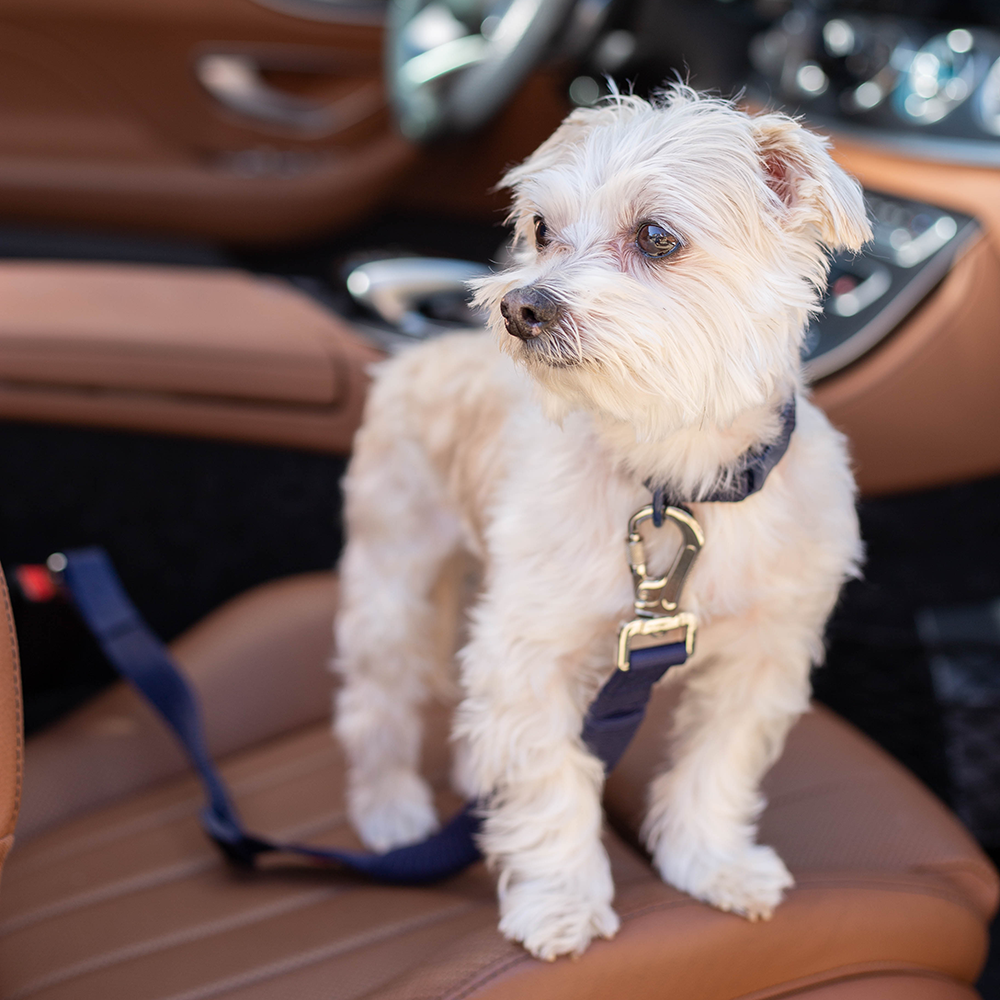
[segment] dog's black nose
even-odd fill
[[[525,286],[511,290],[505,294],[500,304],[500,311],[509,333],[525,341],[533,339],[551,328],[558,319],[560,312],[560,304],[552,295],[536,287]]]

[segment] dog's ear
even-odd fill
[[[860,185],[834,162],[828,150],[828,141],[806,129],[789,116],[779,113],[767,113],[752,118],[754,135],[767,183],[782,204],[788,227],[796,229],[811,225],[817,230],[823,243],[832,250],[858,250],[872,235],[865,209]]]

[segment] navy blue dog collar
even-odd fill
[[[653,520],[656,527],[662,526],[665,509],[669,506],[684,507],[691,503],[725,502],[730,503],[740,502],[761,489],[770,473],[787,451],[796,423],[796,400],[794,394],[783,408],[780,415],[781,431],[774,441],[760,449],[751,449],[740,458],[729,476],[720,476],[725,484],[703,496],[684,499],[677,496],[670,487],[647,481],[645,485],[653,495]]]

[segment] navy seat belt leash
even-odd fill
[[[482,857],[474,839],[481,822],[475,803],[469,803],[436,833],[424,841],[380,854],[273,841],[245,830],[230,795],[209,754],[197,698],[163,643],[150,629],[126,593],[106,552],[98,547],[67,551],[60,562],[62,580],[79,612],[116,670],[147,699],[174,733],[200,779],[207,801],[199,816],[204,830],[232,862],[251,867],[259,855],[274,852],[290,853],[337,866],[386,883],[417,884],[436,881],[457,873]],[[616,670],[592,703],[584,725],[583,740],[609,771],[617,763],[643,718],[652,687],[670,667],[688,658],[684,641],[634,653],[630,671]]]
[[[50,557],[49,568],[61,575],[64,586],[110,662],[147,699],[173,731],[199,777],[207,800],[200,816],[203,828],[232,862],[251,867],[259,855],[273,852],[292,853],[359,873],[384,883],[410,884],[432,882],[457,873],[481,857],[475,838],[482,822],[476,803],[469,803],[441,829],[426,840],[381,854],[276,842],[247,832],[208,750],[197,698],[162,642],[148,626],[127,595],[105,550],[94,546]],[[693,651],[697,621],[692,614],[677,611],[683,585],[704,542],[700,526],[683,504],[668,500],[668,489],[650,484],[654,503],[636,512],[629,521],[628,556],[635,593],[635,619],[622,625],[619,634],[617,668],[595,697],[583,722],[582,741],[610,772],[618,762],[644,718],[652,688],[671,666],[683,664]],[[775,442],[745,454],[722,486],[697,502],[738,502],[759,490],[788,447],[795,425],[796,407],[794,396],[781,412],[781,430]],[[648,519],[658,528],[668,519],[681,531],[682,543],[667,574],[660,579],[648,576],[644,546],[638,527]]]

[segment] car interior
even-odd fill
[[[6,575],[0,661],[0,990],[2,1000],[167,1000],[613,998],[868,1000],[1000,1000],[1000,417],[1000,8],[990,0],[174,0],[0,0],[0,561]],[[498,933],[494,875],[481,863],[438,884],[397,887],[279,856],[250,871],[226,861],[199,829],[200,787],[156,713],[116,675],[46,567],[50,554],[93,544],[108,550],[132,598],[199,691],[210,746],[249,826],[276,838],[358,848],[344,811],[344,760],[330,733],[332,627],[342,540],[340,486],[375,362],[424,339],[479,325],[465,283],[502,265],[508,252],[502,172],[531,152],[574,107],[594,105],[615,88],[648,96],[675,79],[734,98],[747,108],[782,107],[830,138],[835,159],[862,182],[875,236],[860,254],[837,254],[802,356],[814,399],[850,442],[867,556],[864,578],[849,583],[828,626],[826,663],[814,672],[815,700],[766,778],[760,840],[779,849],[797,880],[770,922],[751,923],[701,904],[660,881],[638,839],[645,788],[658,765],[677,695],[669,681],[656,690],[647,719],[605,787],[606,833],[623,930],[575,959],[540,962]],[[425,767],[444,817],[462,804],[448,786],[449,697],[427,705]],[[436,583],[441,658],[451,658],[468,596],[467,566],[453,563]]]

